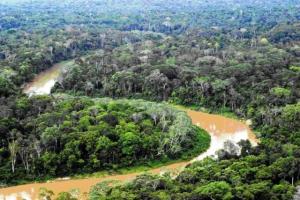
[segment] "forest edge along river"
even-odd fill
[[[199,126],[208,132],[211,137],[211,143],[208,150],[189,162],[180,162],[149,170],[147,172],[155,174],[161,174],[165,172],[173,172],[173,173],[181,171],[186,165],[196,160],[201,160],[208,156],[214,156],[217,151],[223,148],[224,142],[229,141],[236,143],[243,139],[248,139],[254,146],[258,142],[256,137],[247,125],[241,121],[207,113],[185,109],[185,110],[192,120],[193,124]],[[109,175],[98,178],[95,177],[82,179],[70,179],[66,178],[45,183],[35,183],[11,187],[0,189],[0,200],[7,200],[24,199],[28,200],[33,199],[38,199],[39,188],[46,188],[52,191],[56,194],[69,191],[72,189],[80,189],[81,194],[87,194],[92,186],[100,182],[116,180],[120,182],[126,182],[134,179],[136,176],[146,172],[138,172],[133,173],[114,175]],[[39,74],[29,83],[25,85],[23,92],[30,96],[38,94],[49,94],[52,88],[62,72],[66,67],[75,61],[66,61],[55,65],[51,68]]]

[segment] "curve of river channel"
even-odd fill
[[[175,174],[182,170],[187,164],[196,160],[201,160],[208,156],[214,156],[217,151],[223,148],[224,142],[229,140],[236,143],[243,139],[249,139],[252,144],[256,145],[258,141],[256,137],[246,124],[237,120],[227,118],[222,116],[209,114],[197,111],[185,110],[192,120],[193,124],[199,126],[207,131],[211,137],[211,144],[209,149],[205,152],[189,162],[181,162],[150,170],[146,172],[157,174],[160,174],[166,172],[170,172]],[[80,189],[81,194],[86,194],[88,193],[91,187],[97,183],[104,181],[116,180],[122,183],[132,180],[138,175],[145,172],[135,173],[115,175],[109,175],[98,178],[75,179],[71,180],[67,178],[45,183],[36,183],[17,186],[0,189],[0,200],[13,200],[22,199],[29,200],[38,199],[38,193],[40,188],[43,187],[53,191],[56,194],[76,188]],[[64,68],[65,68],[74,62],[72,61],[67,61],[55,65],[51,68],[41,73],[34,78],[32,82],[28,83],[24,88],[23,92],[29,95],[29,96],[39,94],[49,94],[51,90]],[[86,199],[86,196],[82,195],[82,199]]]

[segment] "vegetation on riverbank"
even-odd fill
[[[106,169],[114,171],[120,168],[141,165],[150,165],[156,161],[167,162],[174,159],[187,159],[199,154],[209,147],[210,139],[208,134],[199,128],[192,125],[191,120],[184,111],[179,111],[166,104],[159,104],[138,100],[123,100],[93,99],[86,97],[73,97],[64,95],[54,98],[43,96],[28,98],[24,97],[16,100],[17,107],[12,112],[17,114],[1,120],[3,128],[7,129],[7,134],[0,136],[9,140],[2,145],[1,159],[4,164],[1,168],[1,181],[5,184],[14,184],[22,180],[47,179],[53,177],[60,177],[78,174],[90,173]]]
[[[0,181],[14,183],[22,179],[31,180],[47,176],[51,177],[110,168],[116,168],[142,163],[149,159],[180,158],[186,150],[193,147],[196,131],[181,112],[168,113],[163,120],[147,113],[147,109],[138,110],[128,102],[119,108],[106,103],[98,103],[88,98],[58,101],[50,97],[44,96],[29,98],[21,94],[20,86],[36,74],[58,62],[75,58],[76,64],[59,80],[53,91],[93,97],[136,98],[159,101],[163,100],[178,104],[206,107],[213,111],[229,109],[240,117],[252,119],[254,128],[261,133],[260,144],[252,149],[248,142],[242,141],[242,152],[241,156],[226,154],[218,160],[207,160],[191,165],[174,180],[166,176],[142,176],[126,186],[97,188],[93,190],[93,199],[202,199],[265,199],[280,200],[291,199],[295,184],[300,180],[300,102],[300,58],[300,31],[299,0],[269,0],[261,1],[221,0],[203,1],[195,0],[185,1],[163,0],[125,0],[115,1],[103,0],[75,1],[45,0],[26,2],[19,4],[0,2]],[[178,140],[172,140],[172,130],[188,134]],[[78,58],[89,50],[102,49],[84,58]],[[175,125],[187,122],[187,129],[180,129]],[[160,139],[165,136],[173,142],[164,144]],[[71,199],[66,193],[61,199]]]
[[[219,157],[219,160],[208,159],[194,163],[183,171],[175,180],[168,176],[146,175],[139,177],[131,183],[124,185],[119,185],[115,187],[111,187],[107,184],[101,183],[93,188],[90,193],[90,199],[211,199],[209,198],[219,199],[292,199],[294,191],[294,186],[299,178],[299,149],[294,139],[297,134],[296,130],[292,135],[288,130],[290,129],[289,124],[299,126],[299,110],[291,115],[288,121],[283,114],[277,118],[278,122],[285,121],[275,129],[269,127],[265,127],[262,132],[276,138],[285,137],[288,142],[284,144],[271,138],[267,138],[265,134],[261,139],[261,143],[256,147],[251,147],[250,143],[242,142],[240,144],[242,148],[240,156],[232,155],[228,154],[224,157]]]

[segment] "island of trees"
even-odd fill
[[[21,181],[31,181],[42,178],[60,177],[75,174],[96,172],[104,169],[108,170],[137,165],[146,165],[154,161],[161,160],[167,161],[182,158],[191,158],[207,149],[210,141],[209,135],[204,131],[193,125],[190,118],[183,111],[179,111],[167,105],[135,100],[123,100],[95,99],[65,96],[59,96],[54,99],[46,96],[39,96],[31,98],[22,97],[11,103],[12,116],[8,119],[2,121],[1,127],[6,133],[1,136],[2,143],[1,154],[1,160],[0,177],[3,183],[15,184]]]

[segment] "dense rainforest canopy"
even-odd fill
[[[115,169],[140,164],[148,163],[152,161],[162,159],[168,160],[184,157],[191,158],[207,148],[210,140],[208,134],[192,124],[190,118],[183,112],[166,105],[140,101],[97,99],[68,97],[68,96],[52,98],[43,96],[29,98],[25,97],[18,98],[15,102],[8,102],[14,115],[11,116],[10,121],[6,120],[1,121],[1,129],[7,134],[1,134],[2,148],[1,154],[0,180],[4,183],[13,183],[19,180],[33,180],[37,178],[63,176],[79,173],[93,172],[105,169]]]
[[[186,115],[163,104],[150,103],[145,101],[127,100],[105,101],[99,97],[139,99],[162,101],[200,108],[204,107],[214,112],[229,111],[253,121],[252,127],[260,138],[260,144],[256,147],[251,147],[248,142],[241,142],[241,156],[222,155],[216,160],[208,159],[192,164],[177,177],[144,175],[125,185],[114,187],[104,183],[95,186],[90,193],[90,199],[256,199],[291,199],[300,177],[300,0],[248,0],[191,0],[187,1],[155,0],[85,0],[71,1],[24,0],[20,1],[0,1],[0,184],[13,184],[23,180],[31,180],[134,165],[144,163],[148,160],[174,159],[192,155],[195,149],[200,152],[207,148],[208,139],[204,132],[194,127]],[[51,96],[28,97],[21,93],[25,83],[31,80],[35,75],[56,63],[74,58],[76,63],[67,68],[54,87]],[[177,130],[179,139],[171,139]],[[63,166],[61,170],[57,170],[57,166]],[[64,198],[71,197],[64,193]]]

